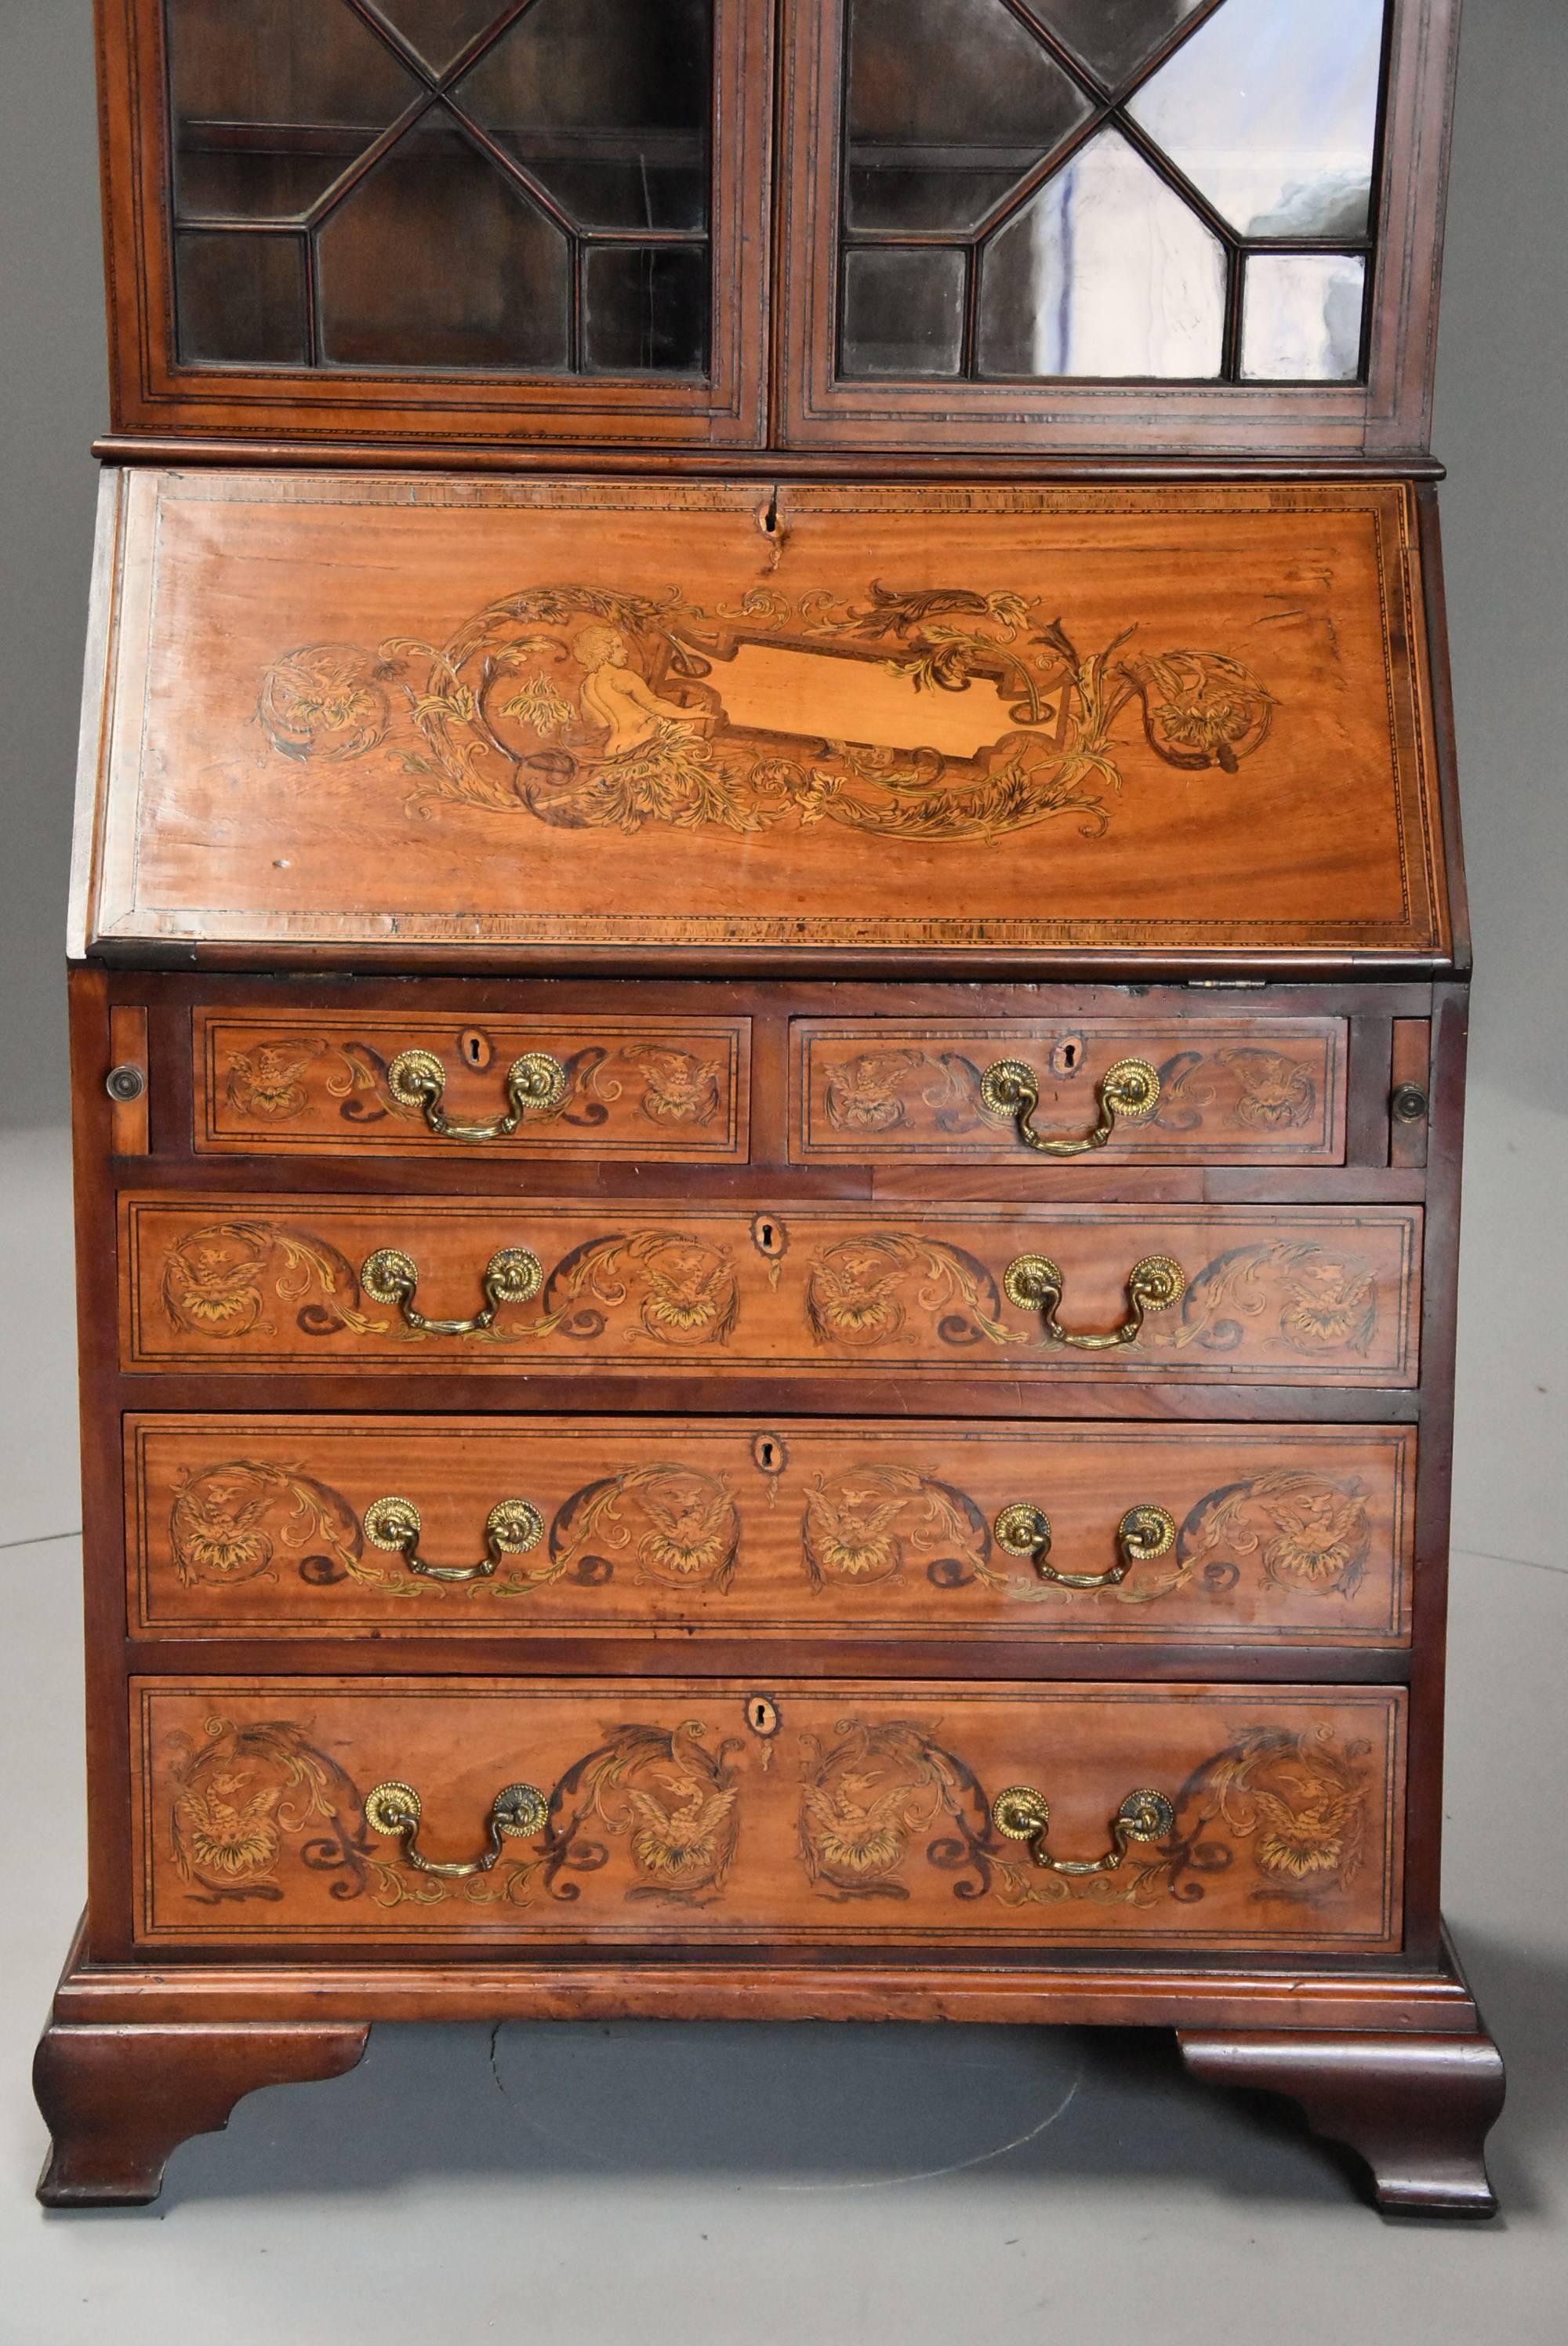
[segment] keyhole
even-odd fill
[[[753,1444],[753,1455],[755,1465],[765,1474],[772,1476],[781,1474],[787,1463],[787,1452],[782,1441],[769,1433],[757,1435]]]
[[[770,1699],[759,1694],[749,1698],[747,1707],[748,1724],[755,1734],[765,1739],[772,1737],[777,1731],[779,1723],[777,1708]]]
[[[778,1260],[785,1253],[788,1242],[787,1233],[781,1221],[766,1215],[759,1215],[753,1221],[751,1232],[754,1243],[760,1253],[771,1260]]]
[[[1051,1053],[1051,1064],[1054,1071],[1059,1076],[1071,1076],[1081,1068],[1084,1055],[1084,1046],[1081,1037],[1068,1036],[1060,1040]]]
[[[477,1030],[469,1029],[459,1035],[459,1051],[465,1064],[472,1069],[482,1070],[489,1065],[493,1055],[492,1046],[486,1036]]]

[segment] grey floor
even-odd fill
[[[1568,1572],[1554,1489],[1565,1445],[1558,1338],[1533,1265],[1562,1253],[1554,1217],[1568,1169],[1568,1120],[1478,1086],[1467,1207],[1446,1904],[1513,2078],[1492,2161],[1507,2214],[1490,2228],[1383,2224],[1282,2106],[1211,2097],[1179,2074],[1167,2038],[1123,2033],[629,2025],[380,2030],[360,2071],[331,2085],[264,2092],[241,2104],[228,2132],[182,2147],[156,2210],[46,2217],[30,2198],[45,2139],[25,2088],[25,2065],[80,1899],[82,1773],[75,1478],[66,1144],[47,1131],[0,1140],[0,1290],[14,1334],[4,1345],[5,1643],[0,1660],[0,1780],[8,1788],[0,2058],[0,2341],[319,2346],[524,2337],[543,2346],[1022,2345],[1023,2341],[1367,2342],[1392,2337],[1557,2346],[1568,2336],[1567,1924],[1562,1788],[1568,1776]]]

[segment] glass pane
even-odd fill
[[[952,232],[974,229],[1024,173],[1091,115],[1091,100],[1000,0],[850,0],[848,222],[851,229]]]
[[[1227,0],[1134,99],[1129,112],[1229,221],[1247,234],[1354,237],[1367,232],[1383,28],[1383,0]]]
[[[708,129],[712,104],[712,0],[540,0],[457,86],[456,101],[517,159],[577,225],[599,228],[704,228],[708,211]]]
[[[1359,374],[1367,265],[1360,256],[1291,254],[1254,256],[1247,261],[1244,298],[1242,373],[1247,380],[1349,382]]]
[[[1203,0],[1023,0],[1030,15],[1056,35],[1095,76],[1110,88],[1119,91],[1200,5]]]
[[[418,95],[421,86],[341,0],[166,0],[177,212],[186,217],[288,218],[312,201]]]
[[[345,366],[553,370],[565,366],[568,348],[569,266],[566,239],[451,126],[449,135],[401,144],[353,189],[319,233],[319,299],[323,352],[326,362]]]
[[[584,263],[584,366],[596,372],[656,372],[699,375],[706,371],[709,300],[709,264],[706,245],[642,248],[589,247]]]
[[[965,261],[962,251],[938,249],[850,250],[843,256],[842,372],[846,377],[891,376],[908,378],[957,374],[962,362]]]
[[[1096,135],[993,239],[983,255],[978,331],[978,367],[984,375],[1216,378],[1221,370],[1227,280],[1223,248],[1208,230],[1119,134],[1109,128]]]
[[[239,362],[266,365],[301,365],[309,362],[303,238],[287,234],[183,231],[176,238],[178,351],[182,364]]]
[[[507,0],[374,0],[380,14],[402,34],[433,75],[443,73],[476,36],[487,30],[504,15]]]

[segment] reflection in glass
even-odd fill
[[[380,14],[402,34],[410,46],[433,75],[443,73],[476,36],[487,30],[504,15],[507,0],[374,0]]]
[[[962,362],[964,295],[964,256],[952,249],[851,250],[843,256],[842,372],[847,376],[927,377],[957,374]]]
[[[584,366],[589,372],[700,374],[706,367],[709,300],[709,262],[706,245],[638,248],[589,246],[584,263]]]
[[[854,230],[963,231],[974,229],[1020,178],[1091,113],[1091,101],[1000,0],[850,0],[848,224]]]
[[[1132,100],[1129,113],[1236,228],[1253,235],[1356,237],[1367,233],[1383,31],[1383,0],[1227,0]]]
[[[535,5],[465,75],[453,92],[460,105],[517,159],[578,226],[606,228],[702,229],[708,210],[707,135],[711,75],[712,0],[535,0]]]
[[[418,150],[400,146],[358,184],[319,231],[319,302],[323,355],[328,363],[363,367],[559,369],[568,362],[569,251],[565,237],[452,127],[450,144],[432,138]]]
[[[1243,316],[1242,374],[1247,380],[1349,382],[1359,376],[1367,264],[1360,256],[1309,254],[1253,255],[1247,263]]]
[[[1213,379],[1222,369],[1226,295],[1226,263],[1219,241],[1117,132],[1106,128],[1082,148],[995,237],[982,258],[977,357],[982,375]]]
[[[1029,14],[1058,36],[1108,88],[1120,90],[1201,4],[1203,0],[1023,0]]]
[[[177,238],[177,345],[179,361],[186,364],[236,362],[260,365],[300,365],[308,360],[303,241],[295,236],[183,230]]]
[[[422,86],[351,11],[334,0],[329,18],[319,0],[166,0],[176,204],[182,217],[285,218],[299,214],[419,95]]]

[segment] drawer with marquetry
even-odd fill
[[[1066,1159],[1105,1152],[1105,1160],[1282,1167],[1337,1166],[1345,1162],[1349,1021],[1343,1017],[1234,1016],[1125,1007],[1117,1014],[964,1022],[796,1018],[790,1026],[790,1156],[801,1163],[1013,1163],[1023,1158]]]
[[[1406,1696],[1392,1688],[1146,1686],[657,1680],[542,1685],[488,1679],[146,1678],[130,1682],[136,1934],[143,1945],[431,1941],[689,1945],[940,1946],[985,1953],[1074,1940],[1203,1949],[1389,1951],[1400,1945]]]
[[[801,1376],[828,1367],[1013,1379],[1038,1374],[1409,1387],[1417,1382],[1422,1210],[1415,1206],[1008,1205],[996,1207],[683,1206],[678,1210],[547,1198],[125,1194],[119,1201],[121,1361],[125,1369],[260,1373],[344,1369],[370,1375],[636,1371]]]
[[[192,1016],[194,1146],[198,1153],[446,1156],[482,1145],[494,1154],[602,1160],[738,1162],[748,1156],[751,1022],[748,1017],[667,1018],[630,1011],[617,1017],[438,1013],[415,994],[412,1008],[394,1014],[198,1007]]]
[[[1409,1426],[992,1423],[482,1417],[452,1418],[136,1415],[125,1426],[129,1623],[139,1637],[423,1636],[518,1638],[521,1658],[549,1636],[820,1640],[841,1647],[881,1636],[1091,1640],[1095,1644],[1400,1646],[1410,1639],[1415,1429]]]

